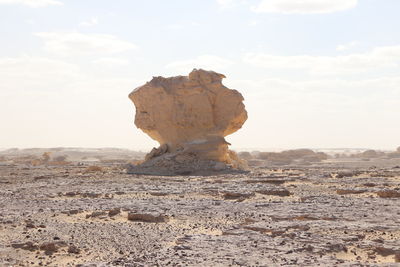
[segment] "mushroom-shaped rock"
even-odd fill
[[[149,166],[153,163],[147,162],[167,154],[169,159],[174,157],[172,164],[179,163],[179,159],[184,162],[189,158],[193,159],[220,162],[230,164],[238,160],[228,148],[229,143],[225,141],[224,137],[239,130],[247,119],[247,115],[242,96],[238,91],[229,89],[222,84],[223,75],[212,71],[198,70],[194,69],[188,76],[180,76],[167,78],[155,77],[144,85],[135,89],[129,96],[136,108],[135,125],[152,138],[160,143],[160,147],[152,150],[146,157],[146,162]]]

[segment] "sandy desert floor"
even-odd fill
[[[2,163],[0,167],[0,266],[290,266],[400,266],[400,160],[353,161],[331,160],[311,165],[254,168],[249,173],[198,177],[194,176],[161,177],[155,176],[127,175],[121,165],[106,163],[95,163],[102,168],[89,171],[87,167],[75,163],[63,166],[29,166],[25,164]]]

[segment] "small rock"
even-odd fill
[[[383,247],[379,246],[380,247],[375,247],[374,250],[376,253],[382,256],[397,255],[395,254],[400,253],[400,251],[397,251],[393,249]]]
[[[96,193],[89,192],[85,193],[82,193],[81,196],[85,198],[98,198],[102,195],[100,193]]]
[[[388,190],[384,191],[381,191],[377,192],[377,195],[382,198],[400,198],[400,192],[393,190]]]
[[[348,250],[346,246],[342,244],[330,244],[327,248],[328,251],[331,252],[347,252]]]
[[[39,246],[40,250],[44,250],[46,255],[50,255],[57,251],[58,250],[57,246],[55,242],[46,242]]]
[[[78,254],[80,253],[80,249],[78,248],[74,245],[70,245],[68,248],[68,253],[74,254]]]
[[[36,227],[32,222],[28,222],[26,225],[27,228],[36,228]]]
[[[395,262],[399,262],[400,264],[400,252],[397,252],[395,255]]]
[[[224,199],[228,200],[239,199],[246,199],[251,197],[255,195],[251,193],[243,193],[231,192],[227,192],[223,195]]]
[[[102,216],[107,214],[106,212],[102,211],[95,211],[90,214],[88,214],[86,215],[86,219],[90,218],[94,218]]]
[[[169,220],[168,216],[160,215],[157,216],[149,214],[130,213],[128,213],[128,220],[133,221],[146,222],[159,223],[164,222],[168,222]]]
[[[79,210],[70,210],[69,209],[68,214],[73,215],[80,213],[79,212]]]
[[[120,208],[113,208],[115,209],[111,209],[108,213],[108,216],[112,217],[117,215],[120,214],[121,211]]]
[[[38,249],[39,247],[32,242],[30,241],[23,243],[15,243],[11,244],[12,247],[18,249],[16,248],[20,248],[24,250],[34,251]]]
[[[284,197],[282,196],[290,196],[291,194],[288,190],[284,189],[285,190],[263,190],[257,191],[257,193],[265,195],[271,195]]]

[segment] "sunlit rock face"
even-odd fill
[[[229,144],[225,141],[224,137],[239,130],[247,119],[247,115],[242,96],[238,91],[229,89],[222,84],[222,80],[225,76],[216,72],[195,69],[187,76],[180,76],[167,78],[155,77],[149,82],[142,86],[135,89],[129,96],[136,108],[135,125],[159,143],[161,147],[153,149],[146,157],[147,161],[165,154],[171,153],[183,157],[187,154],[194,155],[199,159],[228,163],[232,163],[234,155],[228,149]]]

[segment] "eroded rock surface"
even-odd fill
[[[249,173],[221,174],[206,177],[180,176],[163,177],[145,175],[128,175],[123,170],[123,161],[111,163],[105,160],[95,163],[102,168],[101,172],[85,172],[88,166],[72,162],[63,166],[45,165],[35,166],[12,160],[11,156],[5,155],[10,161],[0,163],[0,266],[194,266],[366,266],[400,266],[400,224],[399,198],[395,197],[400,191],[400,158],[375,159],[364,161],[355,158],[333,159],[309,164],[304,162],[250,169]],[[49,177],[43,180],[35,177]],[[110,154],[109,158],[114,158],[115,154]]]
[[[218,163],[232,164],[235,168],[241,165],[235,154],[229,151],[227,142],[224,137],[239,130],[247,119],[247,115],[242,96],[238,91],[229,89],[222,84],[222,80],[225,76],[215,72],[195,69],[187,76],[180,76],[168,78],[156,77],[144,85],[135,89],[128,97],[134,102],[136,109],[135,125],[159,143],[160,147],[152,150],[146,157],[145,163],[135,168],[130,172],[148,173],[155,169],[159,172],[169,174],[174,174],[188,169],[192,171],[210,169],[218,170],[223,169]]]

